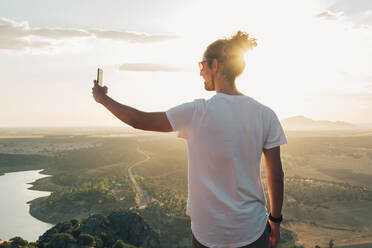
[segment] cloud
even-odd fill
[[[316,17],[328,20],[336,20],[340,19],[343,13],[344,12],[334,13],[328,10],[327,10],[325,11],[324,11],[316,15]]]
[[[320,94],[319,95],[329,99],[332,98],[338,98],[340,102],[350,101],[351,102],[356,103],[356,102],[362,105],[366,106],[366,103],[368,106],[372,106],[372,105],[370,105],[372,102],[372,93],[368,92],[362,92],[358,91],[352,92],[332,91],[328,91],[330,92],[324,92]]]
[[[89,29],[55,28],[31,28],[27,22],[18,22],[0,17],[0,50],[21,50],[27,48],[40,48],[47,47],[53,44],[52,41],[79,38],[87,38],[91,37],[101,39],[109,39],[117,41],[137,43],[144,43],[159,42],[177,38],[176,36],[172,35],[154,34],[150,34],[134,32],[109,30]]]
[[[339,0],[331,5],[324,11],[318,14],[317,17],[329,20],[336,20],[341,18],[341,17],[346,19],[352,22],[357,26],[372,26],[372,0]]]
[[[180,68],[166,65],[147,63],[125,63],[120,66],[120,70],[125,71],[149,71],[156,72],[154,71],[171,72],[179,72],[183,70]]]
[[[36,29],[30,29],[27,34],[28,35],[34,36],[42,38],[58,40],[63,39],[79,38],[92,36],[90,33],[84,30],[72,29],[66,29],[56,28],[52,29],[48,28],[38,28]]]
[[[164,41],[177,38],[176,36],[168,35],[151,35],[143,33],[128,32],[122,31],[100,30],[96,30],[92,29],[87,31],[89,31],[89,33],[93,34],[98,38],[103,38],[122,41],[133,42],[144,43],[155,42]]]

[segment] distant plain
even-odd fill
[[[150,201],[145,209],[137,209],[159,233],[161,242],[178,242],[179,247],[187,247],[190,243],[190,226],[189,219],[185,214],[187,195],[187,150],[186,141],[176,138],[174,134],[165,134],[130,130],[118,128],[114,129],[61,129],[20,129],[2,128],[0,132],[0,173],[36,169],[42,169],[54,177],[44,178],[33,184],[35,188],[60,192],[52,199],[40,198],[31,205],[31,213],[40,219],[58,221],[75,217],[83,217],[89,214],[119,207],[129,208],[138,205],[141,200],[128,176],[128,169],[133,163],[144,159],[144,155],[137,151],[138,147],[151,158],[132,169],[137,181],[150,197]],[[356,132],[293,132],[287,131],[288,145],[282,146],[282,158],[285,177],[285,197],[283,211],[284,218],[283,227],[289,232],[282,247],[290,244],[327,247],[331,238],[337,247],[372,247],[372,241],[372,170],[372,141],[370,131]],[[74,201],[74,210],[69,213],[59,213],[68,200],[84,185],[101,185],[103,191],[98,194],[99,200],[84,198]],[[265,168],[262,166],[263,183],[266,189]],[[53,205],[53,210],[47,207]]]

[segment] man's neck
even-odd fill
[[[233,82],[223,81],[225,82],[217,83],[216,86],[216,93],[222,93],[230,95],[244,95],[243,93],[239,92],[237,88],[236,89],[235,81]]]

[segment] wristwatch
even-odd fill
[[[271,212],[269,215],[270,222],[271,221],[275,223],[280,223],[281,222],[283,218],[281,214],[280,217],[276,218],[271,215]]]

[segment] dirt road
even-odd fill
[[[141,164],[149,160],[151,158],[146,153],[139,148],[139,145],[137,148],[137,152],[141,153],[147,157],[145,159],[135,163],[127,169],[131,180],[135,186],[137,193],[139,201],[140,202],[137,202],[139,208],[145,208],[150,201],[151,203],[151,198],[145,190],[141,189],[141,188],[135,179],[132,172],[132,168]]]

